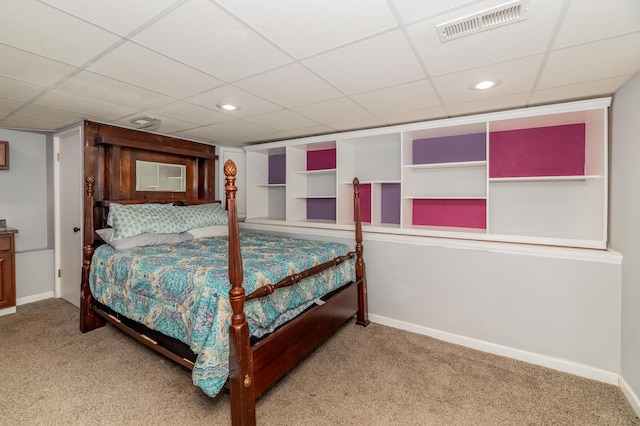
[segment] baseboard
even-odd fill
[[[443,341],[518,360],[564,372],[613,385],[619,386],[619,374],[565,359],[556,358],[496,344],[425,327],[369,313],[369,319],[373,322],[399,329],[408,331],[432,337]]]
[[[0,316],[12,314],[16,313],[16,306],[12,307],[0,309]]]
[[[52,291],[47,291],[49,292],[45,292],[33,295],[21,297],[16,299],[16,305],[18,306],[39,301],[51,298],[55,297],[54,296],[54,292]]]
[[[640,399],[638,396],[624,379],[623,377],[620,377],[619,386],[628,401],[634,410],[636,415],[640,417]]]

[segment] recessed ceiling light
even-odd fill
[[[233,111],[238,109],[238,107],[232,104],[226,103],[221,103],[216,105],[218,106],[218,107],[227,111]]]
[[[494,87],[500,83],[496,81],[486,80],[485,80],[472,85],[472,86],[469,87],[474,90],[486,90],[491,88]]]

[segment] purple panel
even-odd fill
[[[310,151],[307,152],[307,170],[319,170],[336,169],[336,149],[334,148],[332,149]]]
[[[391,224],[400,224],[400,214],[401,192],[400,184],[383,183],[381,186],[381,222]]]
[[[413,140],[413,164],[427,164],[486,160],[486,133],[472,134]]]
[[[307,220],[336,220],[336,198],[314,198],[312,199],[307,199]]]
[[[268,184],[286,184],[286,158],[285,154],[279,154],[277,155],[270,155],[268,162]]]

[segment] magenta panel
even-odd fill
[[[497,132],[490,133],[490,158],[489,177],[494,178],[513,177],[581,175],[585,175],[585,124],[580,124],[567,125]]]
[[[371,194],[371,184],[359,184],[359,194],[361,210],[361,222],[371,223],[372,219],[372,215]],[[354,222],[355,220],[355,210],[354,212]]]
[[[486,229],[486,200],[482,199],[415,199],[413,202],[413,215],[412,219],[414,225],[439,226]]]
[[[315,170],[336,169],[336,148],[322,150],[307,151],[307,171]]]

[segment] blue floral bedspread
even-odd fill
[[[120,250],[115,250],[106,243],[97,248],[92,259],[90,282],[92,293],[95,299],[123,315],[185,343],[198,355],[192,374],[193,382],[209,395],[214,396],[221,390],[228,376],[229,338],[228,332],[232,314],[228,294],[231,287],[228,278],[228,237],[200,238],[184,243]],[[288,276],[347,253],[350,248],[345,244],[296,239],[253,233],[241,233],[241,240],[244,274],[243,285],[247,294],[268,283],[275,283]],[[315,299],[355,279],[354,261],[350,260],[307,279],[294,286],[278,290],[271,296],[250,301],[245,304],[245,314],[249,323],[251,334],[259,337],[271,331],[313,304]]]

